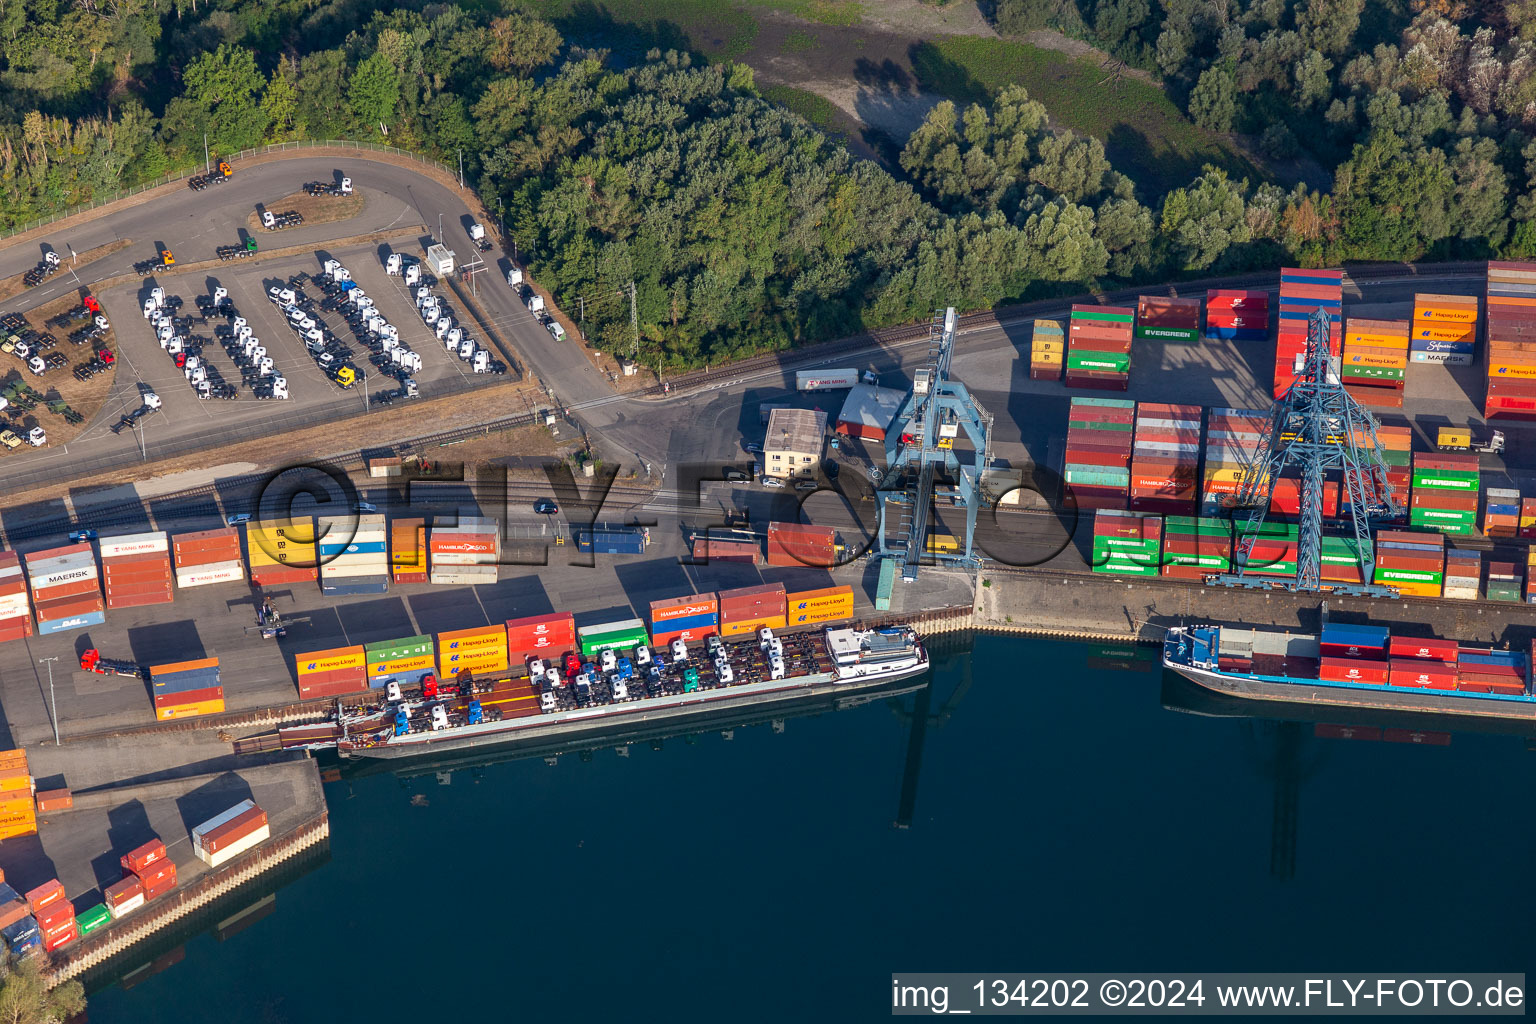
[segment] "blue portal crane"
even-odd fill
[[[911,388],[885,436],[886,469],[877,489],[878,556],[900,560],[903,581],[915,580],[925,554],[937,563],[967,568],[979,567],[981,560],[974,547],[975,525],[981,501],[980,477],[991,464],[992,416],[982,408],[963,384],[948,377],[958,319],[952,306],[931,320],[929,350],[921,367],[915,372]],[[942,474],[946,481],[944,491],[966,514],[965,536],[957,551],[925,551],[936,481]],[[957,456],[953,445],[963,430],[975,452],[974,464],[964,465]],[[894,504],[901,510],[896,524],[888,522],[888,505]]]
[[[1371,584],[1375,562],[1370,529],[1373,521],[1398,518],[1404,511],[1393,492],[1375,418],[1344,389],[1331,362],[1329,316],[1320,308],[1309,317],[1305,365],[1289,389],[1272,407],[1268,431],[1253,454],[1236,501],[1233,565],[1237,571],[1207,578],[1210,584],[1256,588],[1281,588],[1295,592],[1329,591],[1363,596],[1398,597],[1395,588]],[[1271,505],[1274,484],[1287,471],[1296,471],[1301,483],[1295,582],[1249,575],[1247,563]],[[1322,581],[1323,498],[1327,471],[1342,470],[1361,575],[1359,584]]]

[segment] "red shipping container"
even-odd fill
[[[1338,657],[1325,655],[1320,659],[1319,670],[1319,678],[1324,681],[1341,682],[1357,682],[1378,685],[1388,684],[1390,662],[1360,658]]]
[[[157,709],[172,707],[182,707],[225,698],[222,685],[188,691],[167,693],[157,689],[153,696],[153,706]]]
[[[299,695],[302,700],[341,697],[366,691],[369,687],[362,669],[351,669],[306,675],[299,679]],[[315,678],[319,676],[336,678]]]
[[[1379,741],[1381,737],[1381,729],[1373,727],[1350,726],[1327,723],[1316,723],[1314,727],[1314,735],[1320,738],[1365,741]]]
[[[25,898],[34,915],[38,914],[40,910],[55,902],[65,899],[65,891],[63,885],[56,879],[48,881],[25,893]]]
[[[259,566],[251,568],[250,579],[261,586],[274,586],[314,581],[318,580],[318,569],[314,567],[300,567],[294,568],[271,566]]]
[[[105,609],[104,599],[97,594],[83,597],[67,599],[60,601],[35,604],[35,611],[37,618],[42,623],[84,614]]]
[[[1448,746],[1451,741],[1450,733],[1403,729],[1401,728],[1388,728],[1383,730],[1383,737],[1387,742],[1406,743],[1421,745]]]
[[[45,931],[56,928],[65,923],[74,923],[75,909],[73,903],[62,897],[62,886],[60,893],[50,902],[39,908],[33,910],[33,916],[37,920],[39,928]]]
[[[165,845],[161,840],[155,839],[143,844],[121,857],[120,862],[125,873],[140,875],[154,865],[164,861],[167,856]]]
[[[552,644],[573,645],[577,636],[573,615],[564,612],[520,618],[505,621],[509,648],[528,649],[547,647]]]
[[[1389,641],[1388,653],[1392,659],[1425,659],[1440,662],[1454,662],[1458,655],[1458,642],[1439,639],[1422,639],[1392,636]]]
[[[151,900],[171,890],[177,883],[177,874],[174,862],[167,860],[137,875],[143,886],[146,899]]]
[[[101,586],[99,580],[93,578],[65,582],[34,591],[34,601],[40,604],[45,602],[69,599],[100,592]]]
[[[202,849],[212,854],[243,839],[269,823],[266,812],[259,807],[254,806],[245,811],[202,836]]]
[[[78,939],[79,937],[78,927],[72,918],[69,927],[50,937],[44,936],[43,945],[44,950],[50,953]]]

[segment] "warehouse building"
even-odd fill
[[[844,435],[883,442],[887,430],[897,414],[906,395],[900,390],[883,388],[866,384],[860,384],[852,387],[838,417],[836,430]]]

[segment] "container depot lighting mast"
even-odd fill
[[[1384,451],[1378,438],[1376,421],[1344,388],[1331,364],[1329,316],[1320,308],[1309,317],[1305,365],[1283,397],[1273,404],[1268,432],[1254,452],[1235,505],[1248,514],[1237,531],[1232,559],[1237,571],[1207,578],[1210,584],[1256,588],[1281,588],[1295,592],[1317,592],[1325,589],[1342,594],[1385,597],[1399,596],[1393,588],[1371,584],[1375,562],[1370,529],[1373,520],[1393,519],[1403,514],[1388,478]],[[1271,505],[1275,482],[1287,471],[1295,471],[1301,483],[1297,549],[1297,570],[1294,582],[1248,574],[1248,562]],[[1327,471],[1342,470],[1361,575],[1360,584],[1322,581],[1323,500]]]
[[[979,567],[980,559],[974,550],[974,533],[981,500],[980,479],[991,463],[992,418],[969,393],[964,385],[948,378],[958,319],[953,306],[933,318],[930,329],[930,345],[925,362],[914,374],[913,385],[886,434],[886,469],[877,491],[879,556],[901,560],[903,580],[914,581],[925,553],[936,562],[967,568]],[[967,515],[963,544],[955,552],[925,552],[936,478],[941,473],[956,484],[944,490]],[[962,429],[977,453],[973,465],[963,465],[955,454],[954,443]],[[893,502],[901,508],[898,524],[888,523],[887,506]]]

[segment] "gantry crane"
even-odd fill
[[[915,581],[923,558],[936,483],[940,475],[955,482],[944,491],[966,514],[964,543],[957,552],[929,552],[934,561],[972,569],[981,563],[973,547],[976,518],[981,502],[980,479],[991,462],[992,418],[961,383],[948,378],[958,318],[952,306],[934,317],[930,326],[930,345],[924,364],[915,372],[911,389],[886,434],[886,467],[877,492],[879,556],[901,560],[903,580]],[[976,451],[974,465],[963,465],[953,449],[962,429]],[[894,530],[888,520],[887,505],[895,503],[902,511]]]
[[[1333,469],[1342,470],[1361,574],[1360,584],[1329,582],[1326,589],[1346,595],[1397,597],[1396,589],[1371,584],[1375,562],[1370,529],[1373,521],[1398,518],[1404,511],[1393,493],[1375,419],[1345,390],[1331,364],[1329,313],[1317,308],[1309,319],[1305,367],[1272,408],[1269,427],[1245,472],[1234,522],[1248,510],[1237,530],[1233,554],[1234,572],[1208,578],[1208,583],[1256,588],[1281,588],[1295,592],[1315,592],[1325,589],[1321,575],[1325,473]],[[1301,485],[1295,582],[1249,575],[1247,563],[1270,508],[1275,483],[1287,469],[1298,471]]]

